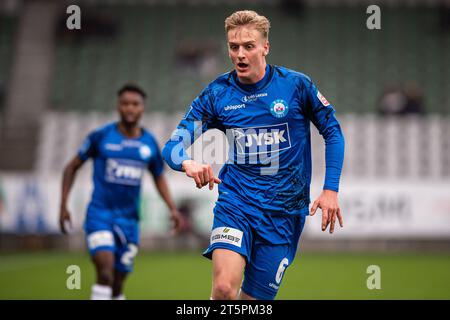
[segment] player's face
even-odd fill
[[[118,105],[118,111],[120,115],[121,121],[127,124],[137,124],[143,113],[144,109],[144,100],[142,96],[138,93],[129,91],[125,91],[119,98]]]
[[[227,35],[228,41],[228,52],[237,74],[240,81],[247,84],[256,83],[264,77],[266,65],[266,56],[269,52],[269,43],[257,29],[251,25],[247,25],[238,27],[229,31]]]

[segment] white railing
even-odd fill
[[[343,175],[348,178],[356,178],[390,180],[418,179],[441,180],[448,180],[450,176],[450,117],[435,116],[419,117],[385,118],[372,115],[358,115],[348,114],[338,116],[345,136],[346,148]],[[75,155],[85,136],[94,129],[116,119],[116,113],[107,114],[91,113],[87,114],[67,113],[46,113],[42,120],[41,133],[36,166],[37,170],[41,172],[51,172],[60,171],[68,160]],[[161,146],[167,140],[181,118],[181,114],[168,114],[154,113],[145,115],[143,125],[151,131],[159,141]],[[313,172],[315,176],[324,174],[325,161],[324,156],[324,144],[322,138],[312,124]]]

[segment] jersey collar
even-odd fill
[[[240,88],[245,91],[249,92],[258,91],[266,87],[270,82],[273,76],[274,70],[272,66],[268,64],[266,67],[265,74],[263,78],[259,81],[257,83],[251,84],[244,84],[240,82],[238,78],[235,70],[232,71],[232,81]]]

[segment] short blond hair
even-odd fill
[[[268,39],[270,24],[269,20],[264,16],[260,15],[256,12],[251,10],[244,10],[242,11],[237,11],[235,12],[225,19],[225,30],[227,34],[231,30],[236,28],[240,26],[249,25],[253,25],[259,31],[260,31],[264,38]]]

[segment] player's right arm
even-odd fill
[[[98,143],[101,137],[102,130],[100,129],[89,134],[85,139],[77,154],[65,167],[63,173],[62,186],[60,210],[59,222],[61,231],[65,234],[69,231],[67,229],[72,227],[71,222],[71,216],[67,206],[68,197],[77,172],[88,158],[93,157],[97,154],[98,147]]]
[[[67,207],[67,200],[77,172],[80,169],[84,162],[77,154],[65,167],[63,173],[62,186],[61,201],[59,223],[60,225],[60,229],[65,235],[68,231],[68,227],[71,226],[71,216],[69,211]]]
[[[182,169],[186,174],[187,176],[192,178],[195,182],[197,188],[201,188],[209,183],[209,189],[212,190],[214,186],[214,183],[218,184],[222,181],[219,178],[215,177],[211,165],[207,164],[200,164],[193,160],[184,160],[182,163]]]
[[[179,171],[185,172],[187,176],[194,180],[198,189],[209,184],[209,189],[212,190],[215,183],[222,182],[214,174],[210,164],[201,164],[190,158],[187,153],[187,149],[200,137],[202,133],[211,128],[217,127],[216,118],[213,105],[214,104],[211,91],[208,86],[192,103],[189,107],[185,115],[165,145],[162,151],[163,158],[172,169]]]

